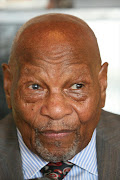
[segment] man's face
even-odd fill
[[[60,38],[54,36],[54,40],[48,36],[45,40],[38,41],[36,36],[30,40],[33,41],[32,46],[24,42],[24,49],[25,53],[23,53],[23,46],[20,42],[18,57],[18,69],[12,80],[11,97],[11,103],[13,114],[16,124],[22,135],[24,141],[27,147],[47,161],[58,161],[71,159],[76,154],[82,150],[89,142],[93,132],[99,120],[101,108],[101,93],[98,74],[99,74],[97,70],[95,70],[94,63],[89,63],[93,53],[89,51],[89,54],[85,55],[79,49],[75,43],[68,43],[68,41],[64,41]]]

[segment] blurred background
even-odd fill
[[[1,64],[8,61],[11,47],[13,39],[17,31],[21,25],[31,18],[41,14],[50,13],[64,13],[74,15],[81,18],[87,22],[89,26],[93,29],[97,38],[100,50],[102,61],[103,63],[107,61],[109,63],[108,80],[108,86],[107,93],[106,104],[104,109],[112,112],[120,114],[120,0],[0,0],[0,119],[5,116],[8,112],[7,105],[3,102],[5,102],[5,98],[4,93],[2,86],[3,81]]]

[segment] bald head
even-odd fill
[[[82,59],[82,56],[86,56],[87,62],[89,59],[89,63],[95,64],[95,66],[100,66],[101,63],[99,51],[95,35],[88,25],[82,20],[78,18],[71,15],[61,14],[47,14],[45,15],[39,16],[32,19],[23,25],[18,32],[15,38],[12,48],[10,59],[10,64],[14,64],[15,61],[22,61],[18,59],[21,55],[30,57],[32,55],[27,51],[36,51],[36,55],[43,57],[42,56],[46,55],[46,59],[49,59],[51,55],[51,60],[53,60],[57,59],[57,54],[61,55],[61,47],[67,52],[66,47],[72,50],[73,50],[73,48],[78,51],[81,56],[80,58]],[[47,51],[43,51],[42,47],[45,47]],[[58,53],[55,53],[57,49]],[[39,53],[38,51],[39,48]]]

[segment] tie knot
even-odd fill
[[[48,177],[53,180],[62,180],[67,174],[71,169],[73,166],[74,165],[70,162],[59,162],[55,163],[51,162],[49,163],[41,169],[41,173],[42,173],[44,177]]]

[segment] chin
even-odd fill
[[[58,150],[49,150],[45,147],[42,144],[39,140],[40,139],[36,139],[35,141],[34,148],[37,155],[46,161],[51,162],[55,162],[66,161],[71,159],[77,154],[78,144],[75,140],[75,142],[72,143],[74,144],[70,145],[72,146],[64,149],[60,147],[59,148],[57,147]]]

